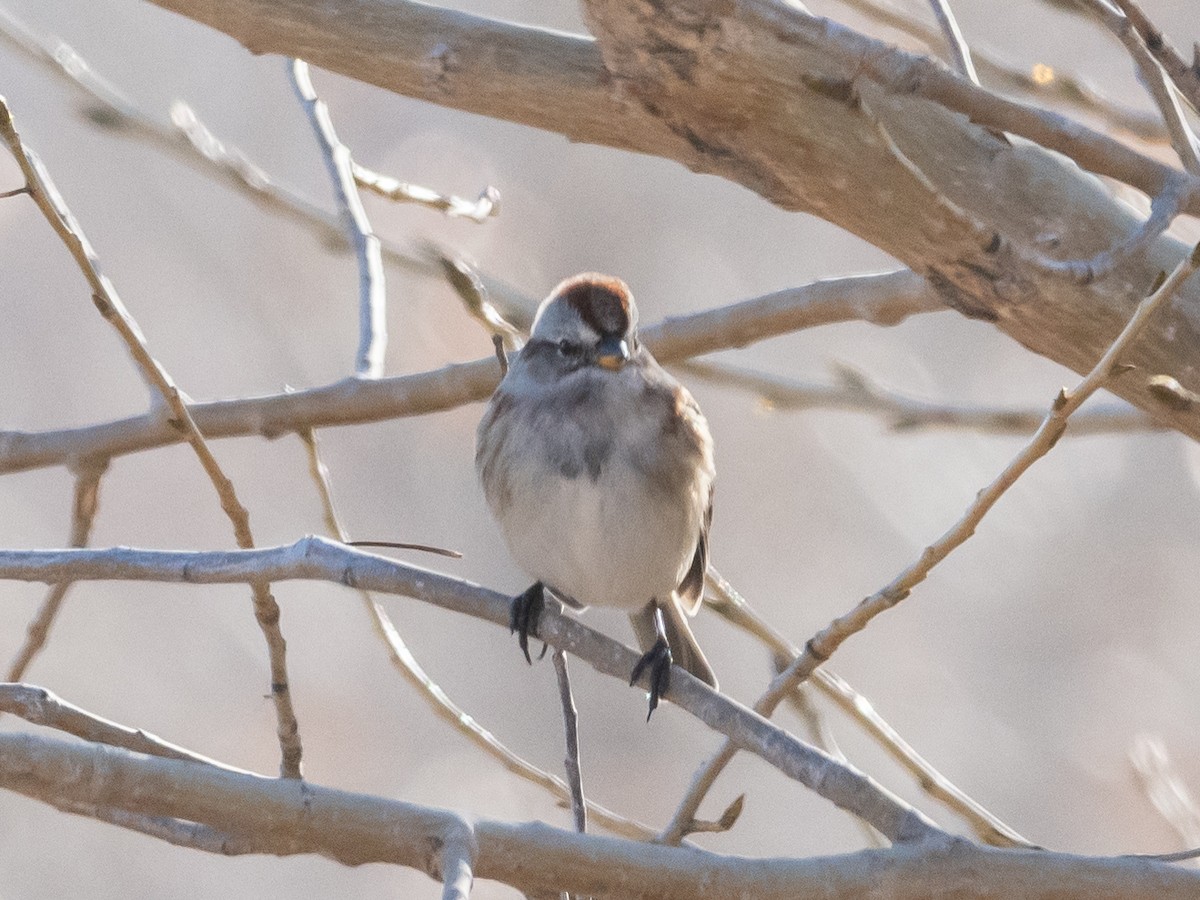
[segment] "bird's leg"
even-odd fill
[[[670,679],[670,672],[673,660],[667,637],[661,608],[655,605],[654,611],[655,643],[641,658],[632,671],[630,685],[635,684],[643,672],[648,669],[650,676],[648,722],[662,695],[668,690]]]
[[[545,606],[544,585],[540,581],[533,584],[521,594],[513,599],[510,608],[510,633],[517,633],[519,646],[529,664],[533,664],[528,645],[530,634],[536,636],[538,620]],[[543,658],[548,650],[544,643],[539,659]]]

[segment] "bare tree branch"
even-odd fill
[[[0,550],[0,578],[31,581],[86,580],[137,580],[203,584],[319,579],[358,589],[405,595],[508,628],[511,597],[438,573],[366,553],[313,535],[293,544],[276,548],[217,552],[132,550],[127,548],[55,550]],[[893,842],[921,840],[945,834],[927,818],[858,771],[842,765],[675,667],[665,698],[728,737],[736,747],[750,751],[836,805],[870,822]],[[539,620],[538,637],[554,647],[565,648],[600,672],[627,681],[641,654],[590,629],[569,615],[546,609]]]
[[[338,138],[330,117],[328,107],[318,96],[312,83],[307,63],[300,59],[291,59],[288,66],[289,77],[316,135],[333,187],[338,206],[356,256],[359,272],[359,323],[360,340],[354,371],[359,377],[376,378],[382,376],[387,343],[386,294],[380,242],[372,229],[358,192],[350,149]]]
[[[995,54],[989,52],[976,41],[971,53],[983,80],[1002,89],[1029,94],[1036,99],[1063,103],[1097,116],[1113,127],[1130,132],[1145,142],[1163,143],[1168,138],[1157,116],[1118,104],[1098,92],[1077,75],[1039,63],[1026,67],[1011,65]],[[844,5],[889,27],[907,34],[931,48],[943,46],[944,34],[886,0],[838,0]]]
[[[815,671],[810,683],[827,699],[831,701],[878,743],[916,782],[927,794],[967,822],[980,840],[993,846],[1033,848],[1033,844],[967,794],[919,754],[874,708],[869,700],[825,665]],[[705,600],[714,610],[736,626],[753,635],[772,651],[772,655],[791,664],[802,652],[758,615],[744,598],[711,566],[705,579],[710,592]],[[665,837],[671,830],[669,826],[663,833]]]
[[[961,32],[948,0],[930,0],[930,4],[952,54],[957,71],[975,85],[979,85],[980,81],[973,64],[969,47]]]
[[[886,274],[820,281],[701,313],[677,317],[641,330],[641,337],[662,363],[743,345],[797,330],[845,321],[867,321],[891,326],[911,315],[944,309],[938,296],[923,279],[906,270]],[[310,428],[355,424],[442,411],[488,398],[500,379],[495,357],[489,357],[424,373],[369,380],[351,378],[321,387],[247,399],[193,403],[188,406],[201,431],[209,438],[256,435],[272,438]],[[91,426],[38,433],[0,430],[0,473],[73,463],[91,457],[109,458],[180,442],[180,434],[157,416],[148,414]]]
[[[29,666],[45,645],[52,625],[71,586],[70,582],[62,582],[51,586],[42,605],[28,627],[25,641],[15,657],[7,673],[7,680],[11,682],[22,681]],[[68,547],[83,547],[87,545],[97,511],[100,483],[107,468],[107,461],[94,462],[82,465],[76,473],[72,509],[72,523]]]
[[[133,752],[171,759],[184,760],[221,768],[231,772],[245,772],[187,750],[140,729],[132,729],[95,715],[66,701],[44,688],[24,684],[2,683],[0,687],[0,710],[14,714],[28,722],[67,733],[88,741],[125,749]]]
[[[777,676],[754,704],[755,713],[769,717],[783,700],[836,652],[843,642],[861,631],[876,617],[906,599],[931,571],[974,534],[977,526],[1006,491],[1038,460],[1051,450],[1067,428],[1069,417],[1094,393],[1107,384],[1120,367],[1119,361],[1150,320],[1200,265],[1200,244],[1140,303],[1124,329],[1087,376],[1073,391],[1061,390],[1034,436],[991,483],[980,491],[961,518],[951,528],[924,549],[919,558],[903,570],[893,580],[813,636],[788,668]],[[738,751],[733,741],[729,739],[698,769],[685,797],[661,837],[667,843],[679,840],[712,785]]]
[[[914,431],[938,428],[963,429],[997,435],[1026,435],[1035,432],[1045,413],[1031,408],[995,407],[938,402],[919,399],[879,385],[862,372],[843,364],[834,365],[834,383],[807,382],[785,376],[702,360],[691,360],[674,364],[672,368],[686,373],[691,378],[752,393],[770,410],[832,409],[878,415],[895,431]],[[1135,408],[1122,403],[1090,407],[1072,417],[1070,436],[1157,430],[1162,427]]]
[[[592,0],[585,4],[595,41],[399,0],[382,10],[365,0],[345,0],[335,7],[264,0],[158,0],[157,4],[183,13],[236,37],[253,51],[301,54],[312,63],[409,96],[554,131],[579,140],[655,154],[745,185],[783,208],[811,211],[859,235],[929,277],[956,310],[987,320],[1024,345],[1079,372],[1088,372],[1127,320],[1136,301],[1125,285],[1147,286],[1159,270],[1172,268],[1185,250],[1166,235],[1123,262],[1120,276],[1092,284],[1064,284],[1061,277],[1036,265],[1037,250],[1064,261],[1086,259],[1125,243],[1141,224],[1091,176],[1022,140],[1006,146],[987,129],[1018,135],[1065,155],[1090,172],[1110,176],[1155,197],[1180,173],[1062,116],[1002,98],[957,77],[932,60],[908,54],[779,0],[701,0],[675,16],[669,4]],[[1187,390],[1200,391],[1200,287],[1190,285],[1128,361],[1140,372],[1113,385],[1118,394],[1178,430],[1200,438],[1200,410],[1175,410],[1160,403],[1146,380],[1154,374],[1170,374]],[[907,156],[946,182],[936,186],[973,217],[964,223],[919,184],[908,180],[860,106],[864,90],[872,91],[872,107]],[[1185,213],[1200,210],[1200,194],[1189,190]]]
[[[0,96],[0,133],[21,169],[32,199],[73,257],[92,290],[92,300],[103,317],[118,331],[146,384],[165,407],[156,405],[148,414],[173,431],[192,448],[218,496],[222,510],[230,520],[239,547],[248,548],[255,546],[247,509],[241,504],[233,485],[212,454],[183,397],[164,367],[149,352],[144,336],[107,277],[101,273],[96,254],[35,153],[21,141],[7,105]],[[286,644],[279,626],[280,611],[267,582],[255,581],[251,585],[255,617],[268,647],[271,675],[271,693],[275,707],[283,775],[300,779],[302,748],[290,691],[286,659]]]
[[[233,773],[193,763],[142,756],[100,745],[78,745],[22,734],[1,734],[0,739],[0,786],[63,807],[73,803],[81,813],[99,797],[119,802],[130,812],[197,822],[216,830],[255,835],[261,851],[278,854],[317,853],[350,865],[385,862],[413,867],[442,882],[448,845],[455,845],[457,859],[474,858],[473,876],[503,882],[531,894],[564,889],[582,895],[651,896],[665,900],[726,900],[731,897],[782,900],[818,893],[829,900],[861,898],[887,883],[891,900],[924,900],[945,884],[955,885],[955,896],[964,900],[1018,896],[1048,900],[1191,900],[1200,886],[1200,873],[1147,859],[1090,857],[980,847],[961,840],[935,841],[812,859],[751,859],[573,833],[537,823],[515,824],[486,820],[469,823],[453,813],[398,801],[340,791],[304,782]]]

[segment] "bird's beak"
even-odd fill
[[[623,338],[616,336],[610,336],[602,339],[599,344],[596,360],[599,365],[609,370],[618,370],[626,364],[630,358],[629,346]]]

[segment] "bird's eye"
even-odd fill
[[[575,342],[565,339],[558,342],[557,347],[559,354],[565,357],[578,357],[582,352],[582,346]]]

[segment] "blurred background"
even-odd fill
[[[1200,628],[1196,624],[1197,445],[1173,433],[1067,438],[1007,495],[971,539],[902,604],[845,645],[832,663],[934,765],[1029,839],[1052,848],[1095,854],[1173,851],[1181,844],[1139,787],[1127,754],[1143,734],[1160,741],[1195,794],[1200,788]],[[502,214],[482,225],[366,197],[375,230],[405,248],[437,241],[536,299],[578,270],[611,271],[631,284],[647,324],[821,278],[896,268],[894,259],[817,218],[779,211],[745,189],[662,160],[571,143],[555,135],[435,107],[314,71],[339,133],[361,163],[404,180],[471,197],[489,183],[503,193]],[[356,264],[299,223],[264,212],[235,191],[147,145],[92,125],[68,83],[0,41],[0,84],[26,141],[40,153],[159,360],[193,399],[233,398],[325,384],[352,372],[358,322]],[[896,433],[869,413],[773,411],[743,392],[693,381],[716,440],[719,477],[711,561],[775,626],[798,644],[891,578],[948,527],[1021,446],[1021,439],[950,430]],[[86,709],[232,764],[273,775],[278,763],[265,650],[246,589],[102,583],[72,589],[47,648],[26,677]],[[393,672],[356,595],[328,584],[278,585],[309,780],[514,822],[536,818],[570,828],[569,812],[471,747]],[[185,100],[212,131],[312,201],[333,209],[326,172],[279,58],[256,58],[226,37],[134,0],[3,0],[3,7],[42,35],[63,40],[145,111],[165,119],[172,100]],[[380,865],[349,869],[317,857],[224,859],[173,847],[3,792],[0,801],[0,897],[434,896],[425,875]],[[0,429],[39,430],[84,425],[144,412],[148,395],[115,333],[96,313],[78,271],[31,202],[0,200]],[[430,543],[462,550],[463,560],[410,559],[510,593],[525,587],[486,511],[471,464],[480,404],[443,414],[321,432],[342,519],[353,537]],[[788,335],[719,358],[774,373],[824,381],[843,363],[888,387],[930,400],[1042,409],[1074,376],[985,326],[947,311],[887,329],[857,323]],[[470,713],[536,764],[561,773],[562,729],[551,664],[527,666],[507,632],[402,598],[383,600],[422,665]],[[586,790],[598,802],[657,826],[666,821],[697,766],[720,741],[669,704],[646,725],[643,695],[575,664]],[[179,446],[117,458],[103,484],[92,544],[166,548],[232,548],[231,529],[190,450]],[[1120,103],[1150,111],[1124,52],[1099,29],[1038,2],[954,4],[967,39],[1025,70],[1039,63],[1073,70]],[[702,813],[714,817],[741,791],[748,804],[735,830],[696,842],[726,854],[805,856],[858,850],[864,838],[852,820],[757,760],[741,756],[718,784]],[[250,511],[259,545],[286,543],[324,528],[300,440],[225,439],[212,445]],[[490,342],[441,280],[389,267],[389,374],[416,372],[490,354]],[[0,546],[57,547],[67,542],[73,479],[57,467],[0,477]],[[727,693],[750,704],[769,679],[764,651],[708,611],[694,624]],[[948,826],[961,830],[851,724],[831,710],[831,724],[851,760]],[[0,582],[0,662],[13,658],[46,589]],[[574,5],[530,0],[474,0],[464,10],[582,32]],[[1190,0],[1147,0],[1146,9],[1180,47],[1200,38]],[[810,8],[895,41],[901,37],[830,1]],[[624,617],[591,610],[587,623],[631,642]],[[515,891],[481,882],[474,897],[513,898]],[[19,185],[17,168],[3,156],[0,190]],[[927,4],[910,0],[902,8],[927,19]]]

